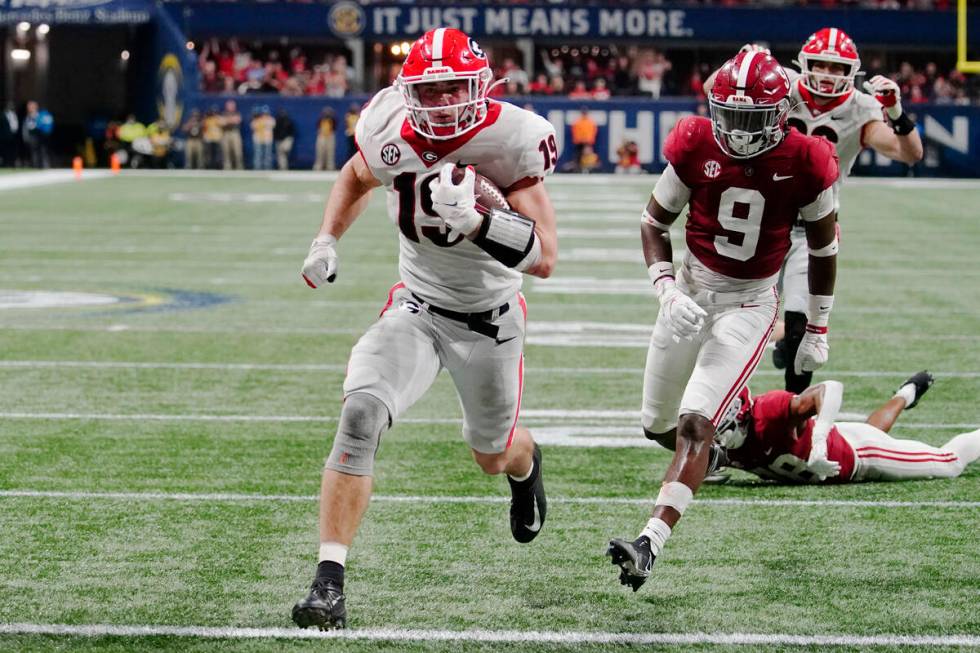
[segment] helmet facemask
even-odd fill
[[[448,140],[465,134],[483,122],[488,112],[487,95],[491,87],[492,73],[488,67],[471,73],[461,73],[448,68],[429,68],[423,75],[412,77],[399,76],[396,82],[405,102],[409,124],[419,134],[432,140]]]
[[[860,60],[834,56],[825,54],[816,55],[800,52],[798,63],[801,69],[803,85],[810,93],[824,97],[839,97],[848,93],[854,88],[854,80],[860,68]],[[834,73],[827,71],[818,72],[813,70],[814,65],[820,63],[827,65],[838,65],[843,67],[844,73]],[[827,89],[821,87],[824,81],[832,81],[832,89]]]
[[[744,404],[750,400],[746,397],[739,397],[732,402],[719,421],[715,434],[716,441],[727,449],[737,449],[743,445],[747,436],[747,423],[748,407]]]
[[[786,97],[774,105],[753,105],[750,97],[731,96],[724,102],[709,97],[709,108],[713,129],[714,138],[721,149],[731,158],[742,159],[754,157],[776,147],[781,141],[785,133],[786,118],[790,108],[790,102]]]

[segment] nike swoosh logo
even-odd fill
[[[497,345],[500,345],[510,341],[516,338],[518,336],[514,336],[504,339],[496,338],[495,341]]]
[[[831,306],[820,306],[819,309],[821,311],[830,310],[831,308]]]
[[[531,524],[525,524],[524,526],[528,531],[535,532],[539,531],[541,527],[541,523],[540,516],[536,500],[533,500],[534,519]]]
[[[443,206],[454,207],[458,206],[458,202],[455,202],[451,204],[447,203],[439,202],[436,203]]]
[[[773,181],[779,181],[789,179],[793,177],[793,175],[788,175],[784,176],[774,173],[772,177]]]

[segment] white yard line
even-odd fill
[[[844,646],[855,647],[892,646],[925,647],[980,647],[980,636],[961,634],[938,635],[934,636],[889,634],[867,635],[847,634],[807,635],[776,633],[638,633],[591,631],[554,631],[488,630],[482,629],[450,630],[386,628],[370,628],[323,632],[315,630],[270,627],[262,628],[154,625],[0,623],[0,634],[53,635],[91,637],[143,637],[162,636],[207,639],[286,639],[401,642],[460,642],[586,645],[611,644],[638,645],[682,645],[703,644],[761,646]]]
[[[193,422],[235,422],[254,423],[271,422],[324,423],[337,421],[339,415],[285,415],[187,414],[132,414],[65,412],[12,412],[0,412],[0,419],[47,420],[52,421],[75,420]],[[562,421],[598,420],[608,422],[639,422],[640,411],[622,410],[576,410],[554,409],[529,409],[521,411],[521,422],[530,426],[553,423],[557,420]],[[933,429],[972,430],[977,428],[976,423],[919,423],[903,422],[897,425],[903,429]],[[404,418],[397,419],[396,424],[461,424],[461,418],[454,417],[442,418]],[[860,419],[860,414],[849,414],[850,419]]]
[[[104,361],[56,360],[0,360],[0,368],[31,369],[58,368],[133,369],[218,370],[224,371],[249,370],[305,372],[346,372],[346,364],[236,363],[172,362]],[[625,374],[638,375],[643,373],[643,367],[538,367],[527,364],[526,369],[532,373],[592,375],[620,375]],[[855,378],[895,378],[908,376],[909,370],[861,370],[827,372],[828,377]],[[980,371],[962,372],[932,372],[937,378],[980,378]],[[780,370],[757,370],[753,375],[762,376],[782,377],[785,373]]]
[[[0,499],[33,498],[46,499],[197,502],[232,503],[304,503],[318,501],[317,495],[296,495],[227,493],[55,491],[20,489],[16,490],[0,490]],[[934,508],[969,509],[980,508],[980,501],[934,501],[930,500],[912,501],[878,500],[762,499],[747,499],[731,498],[709,499],[696,498],[694,502],[700,505],[722,507],[809,507],[874,508]],[[439,504],[501,504],[510,502],[510,498],[505,496],[426,495],[373,495],[371,501],[381,503],[434,505]],[[652,505],[653,498],[613,497],[560,497],[548,496],[549,502],[557,504],[582,505]]]

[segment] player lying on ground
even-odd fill
[[[879,74],[863,84],[867,94],[855,90],[855,79],[860,71],[861,64],[855,43],[844,31],[837,28],[823,28],[810,36],[800,50],[797,62],[801,73],[786,69],[791,81],[790,98],[793,104],[786,122],[803,133],[823,137],[833,143],[839,158],[840,176],[834,187],[835,208],[840,219],[839,191],[861,151],[867,146],[880,155],[911,165],[923,158],[923,146],[914,122],[903,109],[898,84]],[[785,336],[777,340],[773,358],[776,368],[785,368],[785,390],[798,393],[809,387],[813,373],[796,369],[792,363],[804,334],[807,321],[806,315],[808,255],[802,221],[798,221],[791,234],[792,245],[782,268],[779,286],[784,308]],[[769,51],[754,44],[747,44],[742,50]],[[706,93],[714,82],[714,74],[705,83]]]
[[[717,438],[724,448],[730,465],[765,478],[790,483],[836,483],[925,479],[955,477],[980,456],[980,429],[958,435],[939,448],[918,441],[894,439],[888,433],[903,410],[914,408],[933,382],[933,377],[924,370],[909,378],[893,396],[863,423],[836,421],[842,400],[843,385],[836,381],[826,381],[809,388],[799,395],[777,389],[753,398],[746,387],[719,427]]]
[[[458,30],[442,28],[427,32],[413,44],[395,86],[380,91],[363,111],[355,129],[359,151],[343,168],[327,202],[322,225],[303,267],[303,276],[312,288],[334,281],[337,273],[337,241],[366,207],[371,188],[385,186],[389,216],[399,230],[401,282],[392,287],[380,318],[361,338],[352,351],[344,384],[344,402],[333,447],[323,472],[320,507],[320,552],[316,576],[309,594],[294,606],[291,617],[300,627],[346,627],[344,572],[347,553],[370,500],[374,460],[381,436],[426,392],[443,368],[449,370],[463,409],[463,435],[477,464],[488,474],[506,474],[511,488],[510,526],[515,540],[529,543],[539,532],[547,513],[539,449],[518,420],[523,384],[523,350],[527,310],[520,290],[524,273],[547,278],[556,262],[557,240],[553,208],[542,181],[553,169],[557,154],[554,131],[548,121],[515,105],[487,100],[493,77],[487,58],[476,42]],[[456,164],[474,166],[504,189],[492,191],[514,211],[476,211],[473,169],[458,170]]]
[[[660,307],[648,352],[644,379],[642,422],[645,435],[676,451],[648,522],[636,540],[611,539],[608,554],[620,569],[620,581],[637,590],[649,575],[653,562],[706,476],[717,423],[750,379],[762,356],[777,316],[776,280],[790,244],[790,232],[799,214],[804,218],[809,250],[809,322],[795,365],[812,372],[826,362],[829,352],[827,334],[835,281],[837,246],[832,186],[839,172],[831,143],[787,129],[790,81],[775,59],[761,52],[742,52],[723,66],[709,97],[710,118],[689,117],[678,122],[665,142],[664,154],[669,164],[655,187],[641,222],[642,247]],[[686,205],[689,209],[686,230],[687,255],[675,277],[669,228]]]

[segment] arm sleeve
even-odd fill
[[[671,213],[680,213],[689,200],[692,191],[681,181],[672,164],[668,164],[657,182],[653,191],[653,195],[659,205]]]
[[[830,213],[834,208],[834,195],[832,187],[828,187],[822,191],[813,202],[800,208],[800,215],[804,221],[810,222],[819,220]]]
[[[801,207],[807,207],[817,201],[822,193],[833,186],[839,175],[838,157],[832,143],[824,138],[810,136],[808,141],[803,173],[809,183],[809,189],[802,192],[802,200]]]

